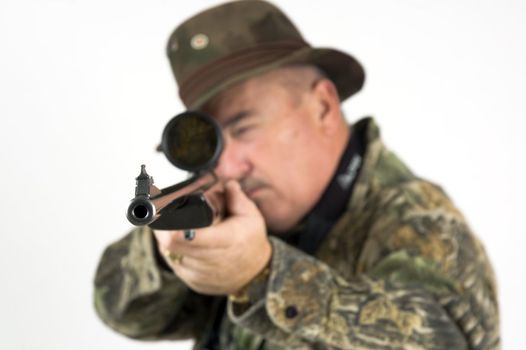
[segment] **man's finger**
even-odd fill
[[[191,240],[187,240],[184,236],[184,232],[178,231],[173,235],[172,240],[172,246],[186,247],[193,248],[203,248],[210,249],[227,247],[229,242],[222,222],[215,225],[195,230],[195,237]]]
[[[169,247],[165,248],[165,252],[168,253],[170,252],[179,255],[187,256],[202,260],[209,260],[224,253],[224,248],[211,247],[205,246],[193,245],[193,241],[191,244],[185,244],[184,242],[181,244],[174,243]]]
[[[239,182],[231,180],[226,183],[225,187],[225,191],[227,206],[228,211],[230,215],[240,215],[244,216],[253,212],[255,208],[255,204],[248,198],[241,188]]]
[[[156,240],[159,245],[159,246],[164,247],[169,246],[173,236],[176,231],[160,230],[153,230],[154,235]]]
[[[194,237],[192,240],[188,240],[185,236],[185,232],[180,230],[175,231],[161,230],[154,230],[154,234],[157,242],[161,250],[166,249],[173,251],[187,247],[191,249],[196,248],[212,248],[219,245],[215,242],[209,242],[204,239],[203,235],[206,235],[206,229],[199,229],[200,230],[194,230]],[[200,232],[203,230],[205,230],[205,233]],[[195,238],[199,237],[199,239]]]

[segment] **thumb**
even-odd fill
[[[242,190],[239,182],[233,180],[229,180],[225,185],[225,190],[227,206],[228,211],[230,215],[246,215],[252,213],[255,209],[255,205],[245,194]]]

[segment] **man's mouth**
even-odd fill
[[[243,191],[247,196],[248,197],[252,199],[255,196],[260,192],[266,188],[268,188],[268,185],[260,181],[256,180],[244,180],[246,181],[241,181],[241,187]]]
[[[246,189],[244,189],[244,191],[247,196],[247,197],[252,198],[258,193],[266,187],[264,186],[260,186],[258,187],[254,187]]]

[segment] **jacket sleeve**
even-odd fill
[[[488,263],[478,244],[461,218],[446,211],[441,213],[419,210],[410,210],[383,210],[384,219],[372,228],[362,250],[364,255],[357,272],[343,276],[341,269],[337,271],[322,261],[295,249],[276,238],[271,238],[273,249],[269,278],[264,287],[251,294],[251,302],[245,305],[228,302],[229,317],[235,324],[247,328],[271,342],[290,348],[325,349],[499,349],[498,314],[494,285],[487,278]]]
[[[103,322],[116,331],[132,338],[148,340],[152,339],[178,339],[197,338],[206,327],[209,315],[213,310],[213,298],[194,293],[173,273],[160,265],[159,259],[152,231],[146,227],[141,227],[133,230],[123,238],[109,246],[104,252],[96,272],[95,281],[94,302],[96,311]]]

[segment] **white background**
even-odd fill
[[[2,226],[0,237],[0,349],[190,349],[191,343],[143,343],[126,339],[103,326],[94,313],[91,300],[94,271],[103,248],[130,229],[124,215],[141,163],[145,163],[159,186],[164,187],[183,177],[154,151],[166,120],[182,110],[165,54],[165,42],[177,23],[217,1],[144,1],[4,0],[0,1],[0,211]],[[526,155],[526,102],[526,1],[496,0],[393,0],[325,1],[278,1],[314,46],[332,46],[353,53],[366,67],[367,81],[363,92],[343,105],[351,122],[365,115],[374,115],[381,126],[385,142],[419,174],[439,183],[450,193],[484,243],[494,264],[499,282],[503,341],[505,349],[525,349],[524,325],[526,285],[525,279]]]

